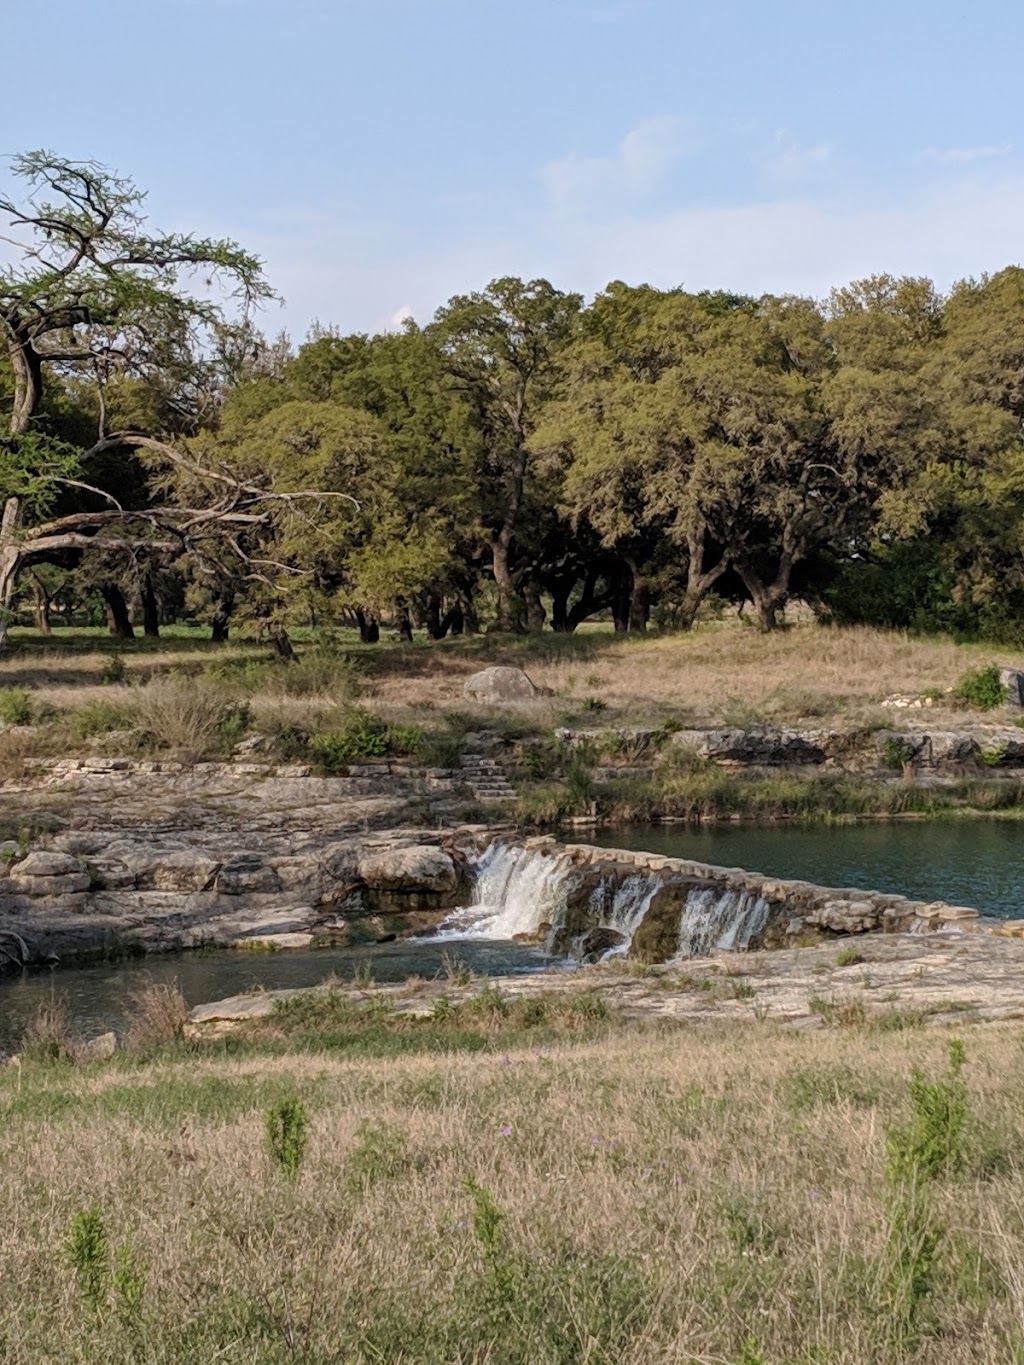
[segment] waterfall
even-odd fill
[[[591,897],[591,908],[596,913],[597,927],[609,929],[621,935],[623,942],[604,951],[603,960],[628,954],[634,935],[642,922],[661,883],[657,877],[650,874],[635,874],[627,877],[618,887],[601,882]]]
[[[475,901],[469,906],[455,911],[440,925],[439,936],[455,938],[481,938],[509,940],[520,934],[535,934],[543,923],[553,923],[563,909],[569,874],[568,859],[496,842],[485,850],[476,865]]]
[[[543,924],[553,926],[548,948],[589,960],[626,957],[658,891],[672,882],[660,872],[639,870],[624,876],[607,868],[579,867],[568,854],[550,847],[535,850],[495,841],[474,862],[475,882],[473,903],[452,912],[439,927],[436,938],[510,940],[521,935],[536,935]],[[680,916],[675,961],[720,950],[744,950],[763,929],[770,910],[768,901],[750,892],[710,886],[690,887]],[[578,928],[578,910],[573,912],[572,938],[567,938],[567,908],[570,897],[586,896],[585,928]]]
[[[680,918],[678,960],[707,954],[714,949],[727,950],[746,949],[753,937],[763,929],[769,910],[769,902],[746,891],[728,890],[724,892],[716,888],[699,888],[690,891]]]

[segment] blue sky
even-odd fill
[[[408,312],[424,322],[451,294],[479,288],[497,274],[545,275],[561,287],[592,293],[609,280],[812,294],[876,270],[931,275],[941,284],[1024,260],[1024,121],[1018,89],[1024,10],[1018,0],[933,1],[727,0],[81,0],[49,0],[43,17],[28,6],[8,6],[2,36],[32,97],[5,102],[0,154],[41,146],[115,166],[149,190],[154,224],[233,237],[260,253],[287,304],[263,315],[264,330],[302,336],[313,318],[354,331],[389,326]]]

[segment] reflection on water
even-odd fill
[[[1017,822],[959,819],[946,822],[905,821],[833,826],[803,826],[780,824],[772,826],[630,827],[574,836],[603,846],[637,849],[839,888],[847,887],[897,893],[925,901],[940,900],[976,908],[987,916],[1024,917],[1024,825]]]
[[[123,1027],[125,1005],[131,993],[152,980],[159,983],[177,980],[189,1006],[259,989],[271,990],[318,985],[333,973],[343,980],[371,973],[373,981],[403,981],[413,974],[429,978],[445,972],[445,960],[457,959],[478,975],[490,976],[539,971],[553,963],[539,950],[525,945],[495,941],[448,943],[419,939],[351,949],[331,948],[305,951],[270,953],[230,950],[168,954],[116,963],[90,965],[0,977],[0,1051],[11,1049],[20,1039],[25,1023],[38,1005],[55,997],[63,998],[76,1031],[88,1036]]]

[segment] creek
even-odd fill
[[[725,824],[702,827],[638,826],[596,831],[578,831],[565,837],[605,847],[645,851],[835,887],[849,887],[890,892],[925,901],[943,900],[976,908],[987,918],[1024,917],[1024,825],[1014,820],[961,819],[942,821],[907,820],[824,826],[781,823],[772,825]]]
[[[565,859],[496,844],[480,859],[473,903],[453,913],[434,936],[371,946],[268,953],[227,950],[170,954],[4,976],[0,981],[0,1052],[16,1047],[27,1020],[42,1003],[61,997],[74,1030],[86,1035],[122,1029],[131,994],[147,983],[177,980],[189,1006],[241,993],[317,985],[332,974],[349,981],[368,974],[382,982],[441,975],[454,957],[479,976],[507,975],[567,964],[565,954],[581,945],[548,939],[556,956],[514,939],[560,920],[570,879]],[[565,832],[566,842],[583,840],[610,848],[639,850],[837,887],[856,887],[974,906],[988,917],[1024,916],[1024,829],[1015,822],[959,820],[825,826],[724,826],[701,828],[635,827],[596,832]],[[684,903],[678,929],[679,956],[747,946],[763,925],[767,907],[758,897],[734,891],[721,893],[695,888]],[[605,936],[592,956],[613,956],[626,952],[649,907],[658,885],[656,877],[638,874],[598,888],[591,900],[592,922]]]

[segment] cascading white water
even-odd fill
[[[542,924],[561,926],[572,881],[579,875],[569,857],[561,853],[494,842],[480,856],[475,865],[475,897],[472,905],[453,911],[438,929],[436,938],[510,940],[520,935],[535,935]],[[745,949],[766,924],[770,903],[748,892],[704,887],[690,890],[680,920],[677,959],[707,954],[715,949]],[[602,953],[604,959],[626,955],[664,880],[657,872],[636,872],[622,879],[612,876],[602,877],[589,896],[589,930],[576,940],[575,954],[583,956],[582,946],[592,929],[608,929],[622,939]]]
[[[680,919],[678,959],[709,954],[715,948],[723,950],[746,949],[754,936],[764,928],[769,909],[768,901],[749,892],[732,890],[722,892],[714,888],[691,889]]]
[[[454,911],[440,926],[438,937],[510,940],[521,934],[535,934],[542,923],[553,923],[564,906],[570,866],[566,858],[495,842],[487,848],[476,865],[476,897],[473,905]]]
[[[652,900],[661,883],[655,876],[636,874],[628,877],[618,886],[603,884],[596,889],[591,899],[591,906],[598,913],[598,927],[610,929],[622,935],[623,942],[607,950],[603,955],[603,959],[627,955],[636,932],[646,915]]]

